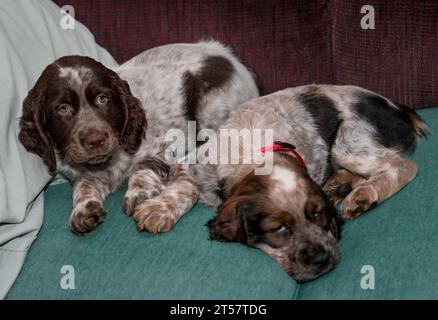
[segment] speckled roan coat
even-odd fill
[[[167,231],[191,208],[198,198],[197,184],[187,173],[186,166],[167,164],[164,153],[170,143],[163,140],[169,128],[187,131],[188,120],[197,120],[198,129],[207,128],[216,129],[227,117],[230,111],[240,104],[259,95],[253,76],[240,62],[229,49],[217,42],[209,41],[195,44],[171,44],[147,50],[111,71],[89,57],[69,56],[60,58],[45,69],[23,104],[23,116],[20,122],[21,129],[19,138],[28,151],[38,154],[44,161],[51,172],[60,172],[73,182],[73,210],[70,221],[71,230],[79,235],[95,229],[105,212],[103,203],[108,194],[128,181],[128,189],[123,204],[124,211],[136,219],[139,230],[147,230],[153,233]]]
[[[302,166],[292,153],[285,151],[267,153],[274,158],[272,170],[269,175],[256,175],[255,170],[261,163],[241,164],[196,165],[192,170],[200,185],[201,201],[219,208],[217,216],[210,222],[210,232],[213,239],[242,242],[262,249],[280,263],[284,269],[299,281],[310,280],[333,268],[339,260],[339,249],[335,239],[339,237],[339,223],[334,206],[345,198],[341,208],[341,216],[346,219],[356,217],[394,194],[415,177],[417,165],[406,157],[414,148],[419,138],[427,134],[428,128],[417,114],[406,106],[396,104],[377,94],[355,86],[309,85],[282,90],[244,103],[230,113],[228,120],[222,125],[221,129],[273,129],[273,140],[292,144],[305,160],[306,167]],[[251,151],[254,159],[266,156],[254,147]],[[245,147],[241,145],[241,159],[247,156]]]

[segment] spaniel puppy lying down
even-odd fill
[[[20,123],[19,139],[27,150],[40,156],[51,172],[60,172],[73,182],[73,208],[70,221],[71,230],[78,235],[94,230],[106,212],[103,205],[106,196],[127,182],[128,190],[124,198],[123,209],[137,221],[138,229],[155,233],[169,230],[185,212],[189,211],[198,198],[198,187],[194,179],[187,174],[187,166],[171,165],[165,160],[165,151],[171,142],[163,141],[168,129],[187,130],[189,120],[196,120],[199,129],[206,128],[216,129],[227,118],[229,111],[241,103],[258,96],[258,91],[251,74],[228,49],[216,42],[201,42],[197,44],[174,44],[151,49],[135,57],[112,71],[91,58],[78,56],[66,56],[55,61],[45,69],[23,103],[23,113]]]
[[[415,163],[407,158],[407,154],[413,150],[418,140],[428,132],[428,128],[416,113],[407,107],[393,103],[381,96],[361,88],[352,86],[309,85],[284,90],[246,102],[233,111],[222,128],[247,129],[272,129],[275,146],[249,150],[241,145],[240,159],[248,156],[245,152],[257,153],[272,156],[272,174],[258,175],[254,172],[262,164],[227,164],[194,166],[193,173],[200,185],[200,199],[207,204],[219,207],[217,216],[209,222],[211,238],[224,241],[235,241],[259,248],[276,260],[292,277],[299,281],[310,280],[334,268],[339,260],[339,220],[334,206],[342,200],[341,214],[344,219],[355,218],[393,195],[413,179],[417,171]]]

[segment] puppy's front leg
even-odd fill
[[[169,231],[184,214],[190,210],[197,201],[199,196],[199,189],[195,179],[188,174],[188,166],[179,164],[173,167],[168,183],[163,190],[160,195],[144,202],[137,207],[133,216],[137,223],[137,228],[139,231],[146,230],[152,233],[163,232]]]
[[[138,205],[160,194],[164,185],[167,181],[170,168],[166,163],[158,159],[152,158],[154,159],[148,159],[138,165],[133,169],[128,182],[128,189],[125,195],[122,206],[124,212],[131,216],[133,215]]]
[[[106,212],[103,206],[103,202],[110,191],[109,187],[102,182],[102,181],[91,178],[80,178],[74,182],[73,189],[73,210],[70,219],[70,228],[75,234],[80,235],[94,230],[101,221]]]

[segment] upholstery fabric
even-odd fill
[[[135,0],[116,1],[78,0],[55,0],[59,4],[70,4],[74,6],[77,19],[89,27],[100,44],[109,50],[120,63],[149,48],[173,42],[192,42],[207,38],[214,38],[232,46],[245,63],[254,70],[259,77],[264,93],[269,93],[291,86],[312,83],[354,84],[373,90],[394,100],[415,107],[435,106],[438,100],[438,0],[413,0],[368,1],[364,3],[347,0],[266,1],[262,0],[153,0],[149,1]],[[373,5],[375,10],[375,30],[362,30],[360,23],[363,16],[360,11],[363,4]]]
[[[438,0],[367,1],[364,3],[375,6],[375,29],[364,30],[359,27],[362,14],[358,14],[363,3],[359,1],[350,1],[336,1],[333,7],[332,41],[333,63],[336,83],[358,85],[380,93],[396,101],[415,107],[438,105],[438,46]]]
[[[137,232],[135,221],[123,213],[120,205],[126,190],[122,190],[110,196],[105,203],[108,212],[105,222],[93,232],[82,237],[75,236],[68,230],[68,219],[72,208],[71,189],[69,183],[48,187],[45,193],[45,217],[42,229],[32,248],[21,273],[6,299],[293,299],[297,285],[271,258],[260,251],[237,244],[227,244],[209,240],[206,223],[214,214],[213,210],[202,205],[198,205],[182,218],[171,232],[157,235]],[[75,273],[75,290],[63,290],[60,284],[63,276],[60,272],[63,265],[72,265]]]

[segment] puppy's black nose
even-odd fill
[[[321,245],[317,244],[318,245],[314,245],[308,246],[300,250],[299,255],[302,262],[307,265],[311,264],[321,268],[327,266],[330,260],[330,253],[326,250]]]
[[[106,141],[106,137],[105,133],[99,130],[91,129],[86,132],[83,136],[81,140],[83,145],[88,149],[92,149],[100,147],[104,145]]]

